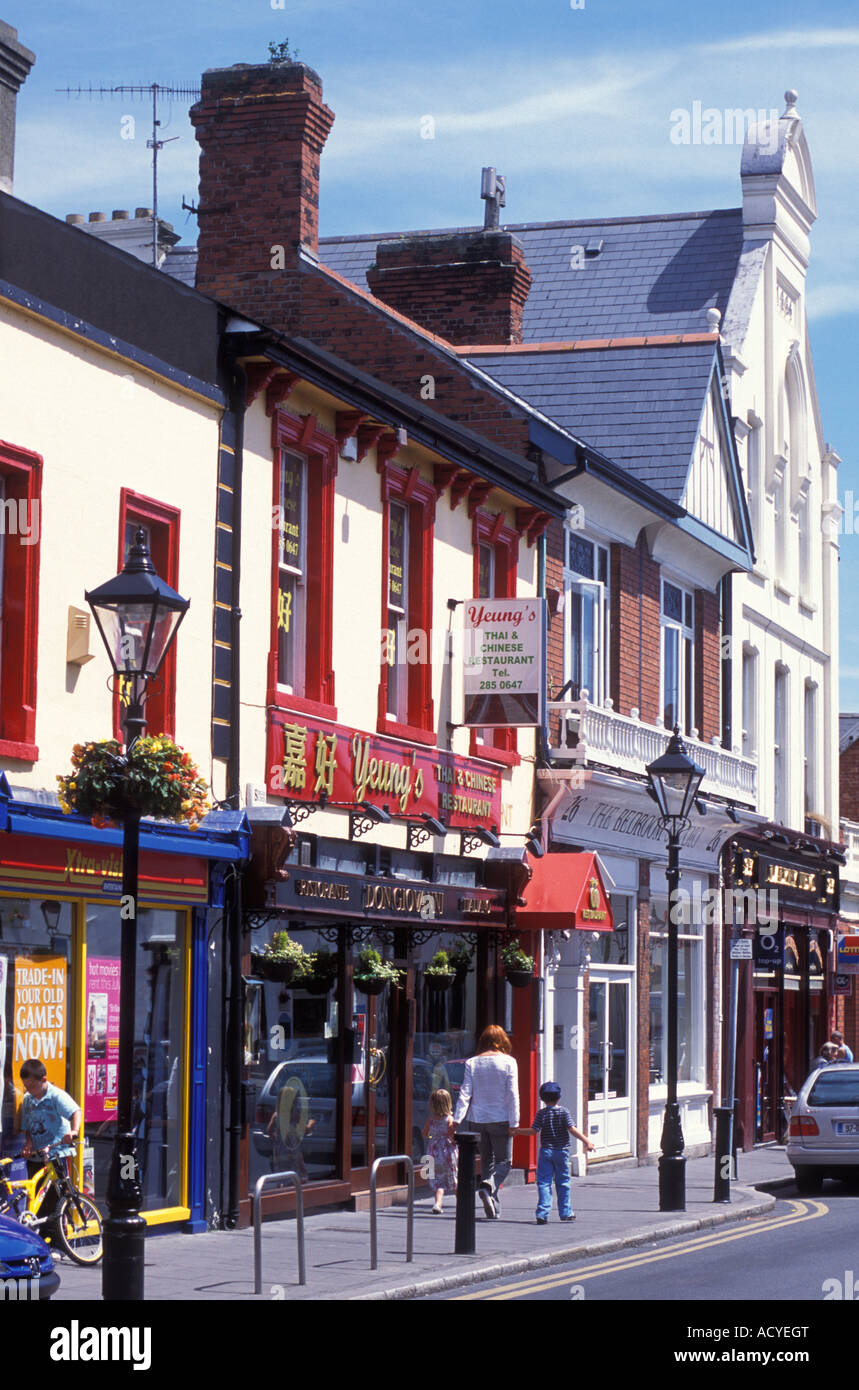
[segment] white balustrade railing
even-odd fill
[[[576,701],[548,702],[550,755],[554,758],[567,759],[584,766],[597,763],[620,770],[639,773],[665,750],[671,734],[662,724],[647,724],[641,721],[635,709],[627,717],[615,711],[610,700],[604,706],[594,706],[586,697]],[[724,796],[750,806],[755,805],[757,761],[721,747],[718,743],[706,743],[693,736],[682,736],[690,754],[706,770],[701,793]]]

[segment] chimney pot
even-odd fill
[[[128,210],[113,210],[112,215],[112,220],[128,220],[130,215]]]
[[[151,219],[153,215],[153,208],[139,207],[135,209],[135,218],[147,218]]]
[[[89,222],[103,222],[107,220],[105,212],[91,212],[89,215]]]
[[[520,240],[511,233],[490,227],[481,231],[411,237],[379,242],[375,264],[367,271],[367,283],[372,293],[396,310],[455,344],[506,344],[522,342],[522,315],[532,280]]]
[[[67,224],[76,225],[82,225],[85,221],[84,215],[75,213],[73,214],[68,214],[65,219]]]
[[[201,96],[189,113],[201,148],[197,288],[253,316],[259,313],[259,296],[264,287],[272,326],[288,327],[295,311],[299,258],[304,250],[318,256],[318,196],[320,156],[335,116],[323,102],[321,78],[305,64],[268,64],[209,69],[202,74]]]

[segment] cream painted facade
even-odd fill
[[[373,447],[359,464],[340,456],[335,480],[333,618],[332,652],[338,723],[366,733],[377,732],[383,540],[383,507],[376,451]],[[266,786],[266,680],[271,628],[272,576],[271,540],[273,477],[272,425],[261,395],[250,407],[245,418],[242,516],[242,554],[241,789]],[[444,635],[456,618],[447,607],[448,600],[474,597],[472,521],[464,501],[454,510],[445,491],[436,503],[433,549],[433,650],[432,693],[439,747],[469,757],[469,729],[455,728],[448,746],[447,723],[462,719],[462,663],[445,663],[437,657],[445,648]],[[519,767],[502,769],[502,830],[508,846],[525,837],[531,824],[535,751],[534,729],[521,729],[518,734]],[[335,434],[335,412],[349,407],[303,381],[290,394],[285,409],[292,415],[314,415],[322,431]],[[524,598],[537,595],[537,548],[520,540],[516,591]],[[411,441],[396,455],[397,466],[419,468],[422,477],[431,483],[435,464],[446,460]],[[346,827],[345,811],[315,811],[311,830],[321,836],[342,836]],[[403,823],[374,826],[364,841],[404,849]],[[512,527],[516,501],[495,489],[481,507],[491,513],[501,512]],[[459,831],[432,841],[437,853],[459,854]]]
[[[731,638],[734,751],[758,759],[757,810],[772,821],[803,831],[806,818],[817,818],[817,835],[838,840],[838,549],[837,454],[825,443],[816,394],[806,321],[806,275],[810,252],[810,231],[817,214],[811,161],[802,125],[788,93],[789,104],[779,123],[778,147],[751,127],[742,158],[744,245],[722,331],[738,448],[746,482],[756,553],[754,572],[734,575]]]
[[[178,590],[192,601],[177,638],[176,740],[192,754],[206,780],[212,777],[211,735],[212,623],[216,482],[221,407],[121,357],[0,298],[0,432],[6,443],[39,454],[43,460],[39,552],[38,680],[36,715],[37,762],[0,757],[0,766],[12,785],[56,791],[56,775],[69,772],[71,749],[76,741],[111,737],[113,728],[113,698],[107,685],[112,671],[95,623],[91,624],[89,649],[94,658],[80,666],[66,663],[69,606],[87,610],[83,593],[117,574],[121,488],[125,487],[181,512]],[[6,545],[21,543],[9,534]]]

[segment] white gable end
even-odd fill
[[[730,452],[723,425],[715,380],[711,384],[702,416],[682,503],[690,514],[720,534],[742,544],[743,538],[735,500],[734,487],[730,467]]]

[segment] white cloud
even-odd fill
[[[842,48],[859,46],[859,27],[838,29],[788,30],[784,31],[772,30],[757,34],[742,36],[734,39],[702,45],[701,50],[709,53],[721,53],[756,52],[762,50],[793,48],[800,50]]]

